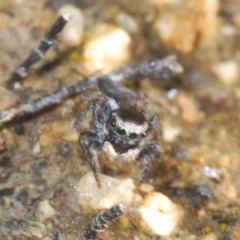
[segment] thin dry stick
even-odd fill
[[[144,61],[138,64],[129,66],[124,68],[117,71],[114,71],[104,76],[93,76],[81,81],[79,81],[71,85],[62,88],[52,93],[42,97],[34,101],[24,104],[19,105],[15,107],[0,112],[0,126],[5,123],[9,122],[28,115],[36,113],[47,108],[55,105],[59,103],[64,99],[68,98],[86,90],[95,87],[97,83],[97,79],[100,77],[102,78],[106,77],[110,78],[114,81],[119,82],[129,78],[134,79],[141,79],[145,77],[156,79],[170,78],[177,75],[183,71],[183,67],[178,63],[175,56],[169,56],[161,60],[149,61]]]
[[[33,49],[25,61],[23,61],[21,65],[16,69],[10,78],[7,82],[7,86],[11,89],[16,82],[20,82],[27,76],[28,76],[31,71],[33,66],[41,59],[53,44],[58,35],[62,30],[66,24],[69,20],[69,15],[67,14],[61,14],[63,15],[59,16],[50,29],[46,35],[42,38],[40,43],[38,47]]]

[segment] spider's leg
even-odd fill
[[[93,117],[94,127],[97,134],[100,140],[103,142],[105,137],[108,133],[107,132],[106,124],[109,117],[110,111],[111,111],[109,103],[107,98],[103,95],[99,97],[98,97],[94,103],[93,113]]]
[[[82,134],[81,134],[80,138],[79,143],[81,146],[83,152],[84,158],[85,158],[89,161],[96,180],[99,187],[100,185],[100,180],[99,178],[100,168],[98,160],[98,152],[102,150],[105,140],[105,135],[107,135],[105,126],[107,119],[109,115],[110,108],[108,104],[107,99],[103,96],[102,96],[94,100],[85,111],[83,114],[83,118],[80,120],[84,120],[83,119],[90,110],[92,110],[94,129],[95,129],[95,133],[90,132],[86,132]]]
[[[83,157],[87,160],[89,161],[89,162],[98,186],[99,187],[101,186],[100,181],[99,175],[100,171],[100,167],[98,159],[98,153],[101,148],[102,143],[100,143],[98,137],[95,133],[89,132],[84,132],[79,140],[79,144],[81,147],[83,153]]]
[[[149,131],[150,131],[154,128],[156,128],[154,127],[158,124],[156,123],[160,124],[158,120],[158,116],[154,114],[155,115],[151,116],[151,118],[149,120]]]
[[[93,110],[94,104],[93,102],[89,104],[81,114],[76,120],[75,123],[75,127],[76,127],[78,131],[80,131],[82,126],[81,126],[86,119],[88,114]]]
[[[105,230],[109,225],[112,222],[119,217],[127,213],[127,209],[125,205],[121,203],[119,204],[114,206],[107,210],[99,212],[96,216],[91,222],[87,228],[85,229],[85,233],[83,238],[81,238],[81,240],[96,239],[96,236],[97,232]]]
[[[7,82],[9,88],[13,87],[12,86],[15,82],[19,82],[24,78],[30,73],[33,66],[35,64],[43,57],[48,50],[53,44],[59,33],[61,32],[65,25],[69,20],[69,15],[65,13],[58,17],[46,35],[42,38],[40,43],[38,47],[33,49],[29,55],[15,71]]]
[[[143,168],[139,178],[139,184],[141,184],[146,178],[149,173],[153,161],[160,158],[162,153],[162,151],[161,147],[157,144],[148,144],[147,146],[146,144],[140,152],[137,158],[137,161],[141,161],[143,165]]]
[[[98,133],[96,134],[101,134],[102,131],[103,133],[104,127],[104,126],[109,115],[110,109],[107,99],[102,95],[98,95],[98,97],[96,98],[89,104],[78,118],[75,124],[78,130],[82,129],[81,128],[82,123],[86,120],[86,118],[90,111],[92,111],[95,130]]]

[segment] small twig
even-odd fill
[[[16,82],[20,82],[27,76],[28,76],[31,71],[33,66],[41,59],[53,44],[58,35],[62,30],[66,24],[69,20],[69,15],[67,14],[61,14],[63,15],[59,16],[46,35],[42,38],[40,43],[38,47],[33,49],[29,55],[15,71],[7,82],[7,86],[11,89]]]
[[[61,102],[62,100],[70,97],[94,87],[97,85],[97,79],[106,77],[110,78],[114,81],[119,82],[129,78],[134,79],[141,79],[145,77],[156,79],[170,78],[182,72],[183,70],[182,66],[178,63],[175,56],[169,56],[161,60],[149,61],[145,61],[141,63],[124,68],[117,71],[114,71],[104,76],[92,76],[84,80],[76,82],[76,83],[63,88],[45,96],[34,101],[11,108],[0,112],[0,126],[4,123],[6,123],[28,115],[36,113],[47,108],[55,105]]]

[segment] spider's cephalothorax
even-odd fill
[[[103,151],[110,153],[112,158],[118,158],[119,161],[123,161],[130,162],[136,160],[141,161],[143,165],[143,169],[140,178],[140,183],[145,179],[149,172],[152,162],[160,157],[161,153],[161,147],[157,144],[146,144],[146,138],[153,128],[157,120],[157,116],[148,117],[147,102],[144,97],[135,93],[129,89],[117,83],[106,77],[107,78],[99,78],[97,84],[99,89],[102,94],[93,100],[93,101],[82,115],[78,123],[80,125],[85,118],[88,111],[92,110],[92,114],[94,129],[92,132],[82,132],[78,143],[81,145],[84,157],[89,161],[98,184],[100,185],[100,181],[99,176],[100,168],[98,160],[98,154]]]

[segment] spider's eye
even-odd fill
[[[136,137],[139,136],[135,133],[130,133],[129,137],[132,139],[138,138]]]
[[[118,129],[117,127],[117,132],[118,134],[123,136],[124,134],[125,136],[126,132],[124,128],[120,127]]]

